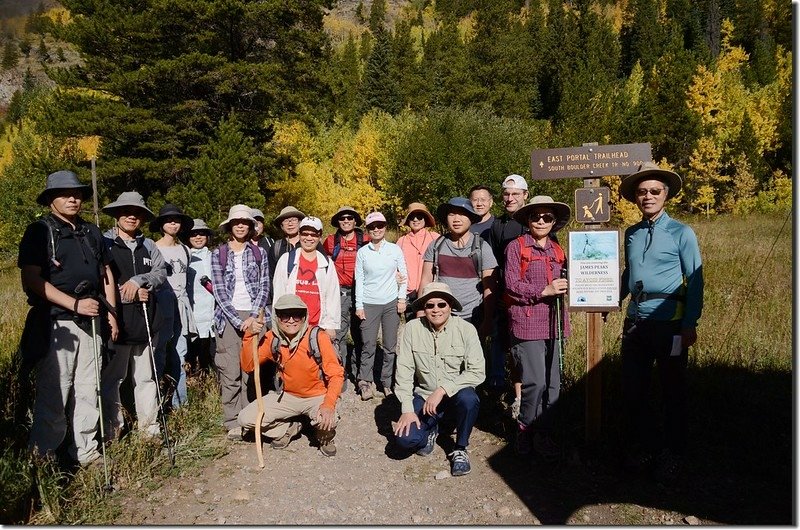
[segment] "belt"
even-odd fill
[[[641,292],[636,295],[635,300],[637,304],[649,300],[657,299],[672,300],[682,302],[685,300],[685,296],[681,294],[675,293],[653,293]]]

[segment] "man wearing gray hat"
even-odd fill
[[[475,389],[485,378],[485,363],[477,332],[473,326],[451,312],[461,310],[461,305],[447,284],[432,281],[424,287],[413,305],[413,310],[422,312],[422,317],[406,324],[397,357],[395,393],[401,405],[401,416],[393,426],[396,443],[402,448],[412,451],[421,456],[428,456],[434,451],[440,423],[445,422],[455,426],[456,438],[449,456],[451,463],[451,474],[455,476],[466,475],[471,469],[467,449],[472,429],[477,419],[480,401]]]
[[[76,174],[70,171],[58,171],[48,176],[46,188],[37,198],[37,203],[50,208],[50,213],[27,227],[19,246],[18,266],[21,270],[22,285],[31,306],[21,341],[24,370],[28,370],[36,363],[36,391],[29,447],[40,455],[53,454],[65,438],[69,425],[73,437],[68,446],[68,456],[83,465],[100,458],[96,436],[100,414],[97,401],[96,354],[100,347],[101,337],[92,335],[91,319],[106,313],[96,298],[102,292],[112,306],[117,301],[114,279],[110,266],[111,259],[98,228],[79,217],[82,202],[91,194],[91,187],[80,183]],[[118,331],[116,319],[108,312],[109,337],[116,340]],[[81,297],[80,290],[95,297]]]
[[[667,482],[675,478],[687,441],[687,394],[686,371],[688,360],[688,349],[697,339],[696,327],[702,311],[704,286],[701,255],[695,234],[690,227],[670,217],[665,210],[666,201],[679,193],[682,182],[680,176],[649,161],[642,165],[637,172],[624,178],[619,187],[620,195],[637,206],[642,214],[642,220],[626,230],[624,238],[625,268],[622,275],[620,301],[631,295],[623,328],[622,343],[622,384],[624,407],[624,466],[635,471],[652,461],[654,453],[661,449],[655,459],[656,477]],[[664,435],[655,437],[648,413],[648,394],[650,375],[654,362],[660,375],[664,407]]]

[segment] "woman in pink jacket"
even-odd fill
[[[407,308],[418,298],[418,290],[424,261],[423,257],[428,246],[441,235],[429,228],[435,226],[435,219],[424,204],[415,202],[408,205],[408,212],[401,224],[409,227],[409,232],[398,239],[397,244],[403,252],[408,274],[407,295]],[[414,312],[406,311],[406,320],[409,320],[415,316]]]

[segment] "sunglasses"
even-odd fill
[[[437,303],[429,302],[424,305],[425,309],[432,309],[436,307],[440,309],[443,309],[449,306],[447,302],[439,302]]]
[[[386,223],[375,223],[366,228],[371,231],[380,230],[386,228]]]
[[[341,221],[351,221],[355,220],[355,217],[352,215],[343,215],[339,217],[340,222]]]
[[[425,216],[421,214],[417,213],[412,213],[414,214],[409,215],[409,220],[412,221],[416,221],[425,220]]]
[[[662,187],[663,188],[643,188],[637,189],[635,193],[637,197],[645,197],[648,193],[654,197],[658,197],[666,189]]]
[[[529,221],[534,223],[542,219],[547,224],[551,223],[555,221],[555,215],[548,213],[534,213],[529,216]]]
[[[295,312],[277,313],[277,318],[282,322],[287,322],[291,320],[298,321],[302,321],[305,317],[305,311],[297,311]]]

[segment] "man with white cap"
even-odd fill
[[[291,254],[283,254],[278,261],[273,279],[274,285],[273,303],[284,294],[296,294],[302,299],[308,308],[309,325],[322,327],[329,335],[332,341],[336,338],[341,316],[338,276],[333,263],[322,253],[317,250],[322,233],[322,221],[315,217],[305,217],[299,224],[300,252],[294,253],[294,263],[287,263]]]
[[[478,416],[480,401],[475,389],[485,378],[485,363],[477,331],[470,323],[452,314],[452,310],[461,310],[461,305],[447,285],[438,281],[426,284],[413,306],[414,311],[424,311],[422,318],[412,320],[405,327],[397,358],[396,394],[401,406],[401,416],[393,426],[396,444],[421,456],[428,456],[434,451],[440,423],[455,425],[456,437],[453,449],[448,455],[451,461],[451,474],[455,476],[466,475],[471,469],[467,449],[471,432]]]
[[[696,327],[702,312],[704,285],[700,252],[695,234],[690,227],[670,217],[665,210],[666,201],[679,193],[682,183],[680,176],[649,161],[642,165],[637,172],[624,178],[619,187],[620,195],[637,206],[642,213],[642,220],[626,230],[624,238],[625,268],[622,275],[620,301],[631,294],[623,329],[622,347],[622,383],[624,407],[624,463],[627,468],[637,470],[651,461],[660,441],[667,442],[655,460],[657,478],[667,481],[675,478],[687,439],[687,394],[686,371],[688,360],[688,349],[697,339]],[[647,418],[650,373],[655,362],[660,377],[664,408],[664,435],[658,437]]]
[[[106,249],[99,229],[79,217],[82,202],[91,196],[91,187],[80,183],[75,172],[63,170],[49,175],[45,189],[37,198],[37,203],[50,208],[50,213],[27,227],[19,246],[18,266],[21,270],[22,285],[31,306],[26,322],[21,343],[24,371],[36,366],[36,392],[29,446],[40,455],[52,454],[62,443],[70,425],[73,438],[68,445],[69,456],[83,465],[100,458],[96,438],[99,414],[96,392],[95,352],[102,338],[91,334],[91,319],[103,315],[103,308],[97,299],[76,295],[76,289],[82,282],[88,282],[90,292],[103,293],[112,305],[116,303],[116,288],[110,265],[111,257]],[[107,317],[112,339],[117,339],[117,321],[109,312]]]

